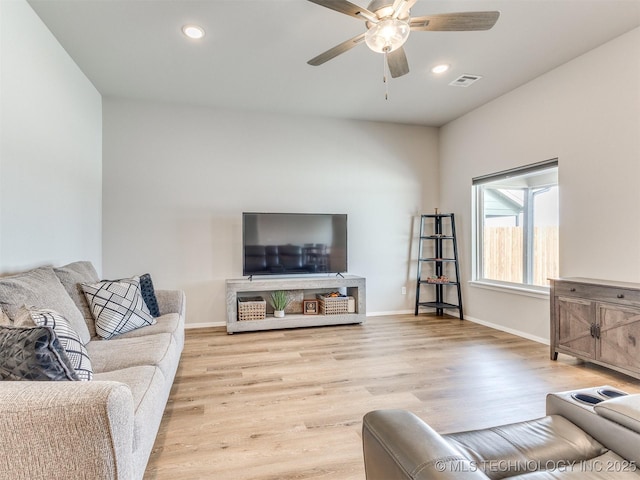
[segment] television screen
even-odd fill
[[[330,273],[347,272],[347,214],[255,213],[244,212],[243,217],[243,275],[272,275]]]

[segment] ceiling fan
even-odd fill
[[[436,14],[410,18],[410,10],[417,0],[372,0],[366,9],[345,0],[308,0],[311,2],[364,21],[368,30],[332,48],[308,61],[309,65],[318,66],[349,50],[364,41],[371,50],[384,54],[391,77],[396,78],[409,73],[408,62],[403,47],[411,31],[475,31],[491,29],[498,20],[500,12],[496,11],[470,12]]]

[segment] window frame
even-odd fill
[[[484,198],[483,191],[479,186],[515,176],[520,176],[552,168],[558,169],[559,163],[557,158],[548,160],[507,170],[472,178],[472,268],[472,285],[499,290],[504,289],[532,296],[548,295],[550,288],[546,286],[536,285],[532,283],[512,282],[491,279],[483,277],[484,267]],[[526,275],[530,282],[533,274],[532,264],[533,255],[528,254],[531,250],[526,247],[527,238],[531,240],[531,227],[535,226],[532,219],[533,210],[529,207],[522,222],[528,224],[529,233],[523,231],[523,277]],[[529,197],[524,205],[530,207],[532,198],[536,192],[529,192]]]

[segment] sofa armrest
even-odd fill
[[[130,389],[122,383],[101,381],[90,382],[0,381],[0,470],[3,478],[20,479],[71,478],[116,479],[128,479],[132,477],[132,457],[134,414],[133,399]]]
[[[184,318],[186,311],[186,300],[184,292],[180,290],[155,290],[156,297],[161,315],[172,313],[177,313]]]
[[[615,421],[609,416],[598,414],[595,408],[602,410],[607,404],[614,405],[620,400],[608,400],[600,402],[596,407],[576,401],[572,396],[575,393],[585,393],[597,396],[597,390],[614,388],[607,385],[602,387],[594,387],[587,389],[553,393],[548,394],[546,398],[546,410],[548,415],[561,415],[579,427],[607,448],[612,450],[627,460],[640,464],[640,451],[637,447],[640,437],[640,433],[631,429],[629,425],[625,425]],[[619,397],[624,401],[634,403],[634,399],[631,395],[627,397]],[[630,397],[630,400],[625,400]]]
[[[413,480],[432,479],[485,479],[489,478],[458,450],[414,414],[403,410],[380,410],[367,413],[363,420],[363,443],[366,480],[409,479]]]

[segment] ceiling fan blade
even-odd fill
[[[411,18],[410,25],[412,31],[470,31],[489,30],[495,25],[500,15],[500,11],[486,11],[484,12],[467,12],[436,14]]]
[[[409,73],[409,67],[406,55],[404,49],[401,47],[396,50],[387,54],[387,61],[388,65],[392,78],[396,78],[404,75]]]
[[[316,4],[350,16],[364,20],[377,20],[377,16],[372,12],[363,7],[358,6],[346,0],[307,0]]]
[[[315,57],[307,62],[310,65],[314,66],[318,66],[349,50],[357,45],[363,41],[366,33],[363,33],[346,41],[326,51]]]
[[[393,7],[393,12],[392,18],[397,18],[403,15],[415,4],[417,0],[395,0]]]

